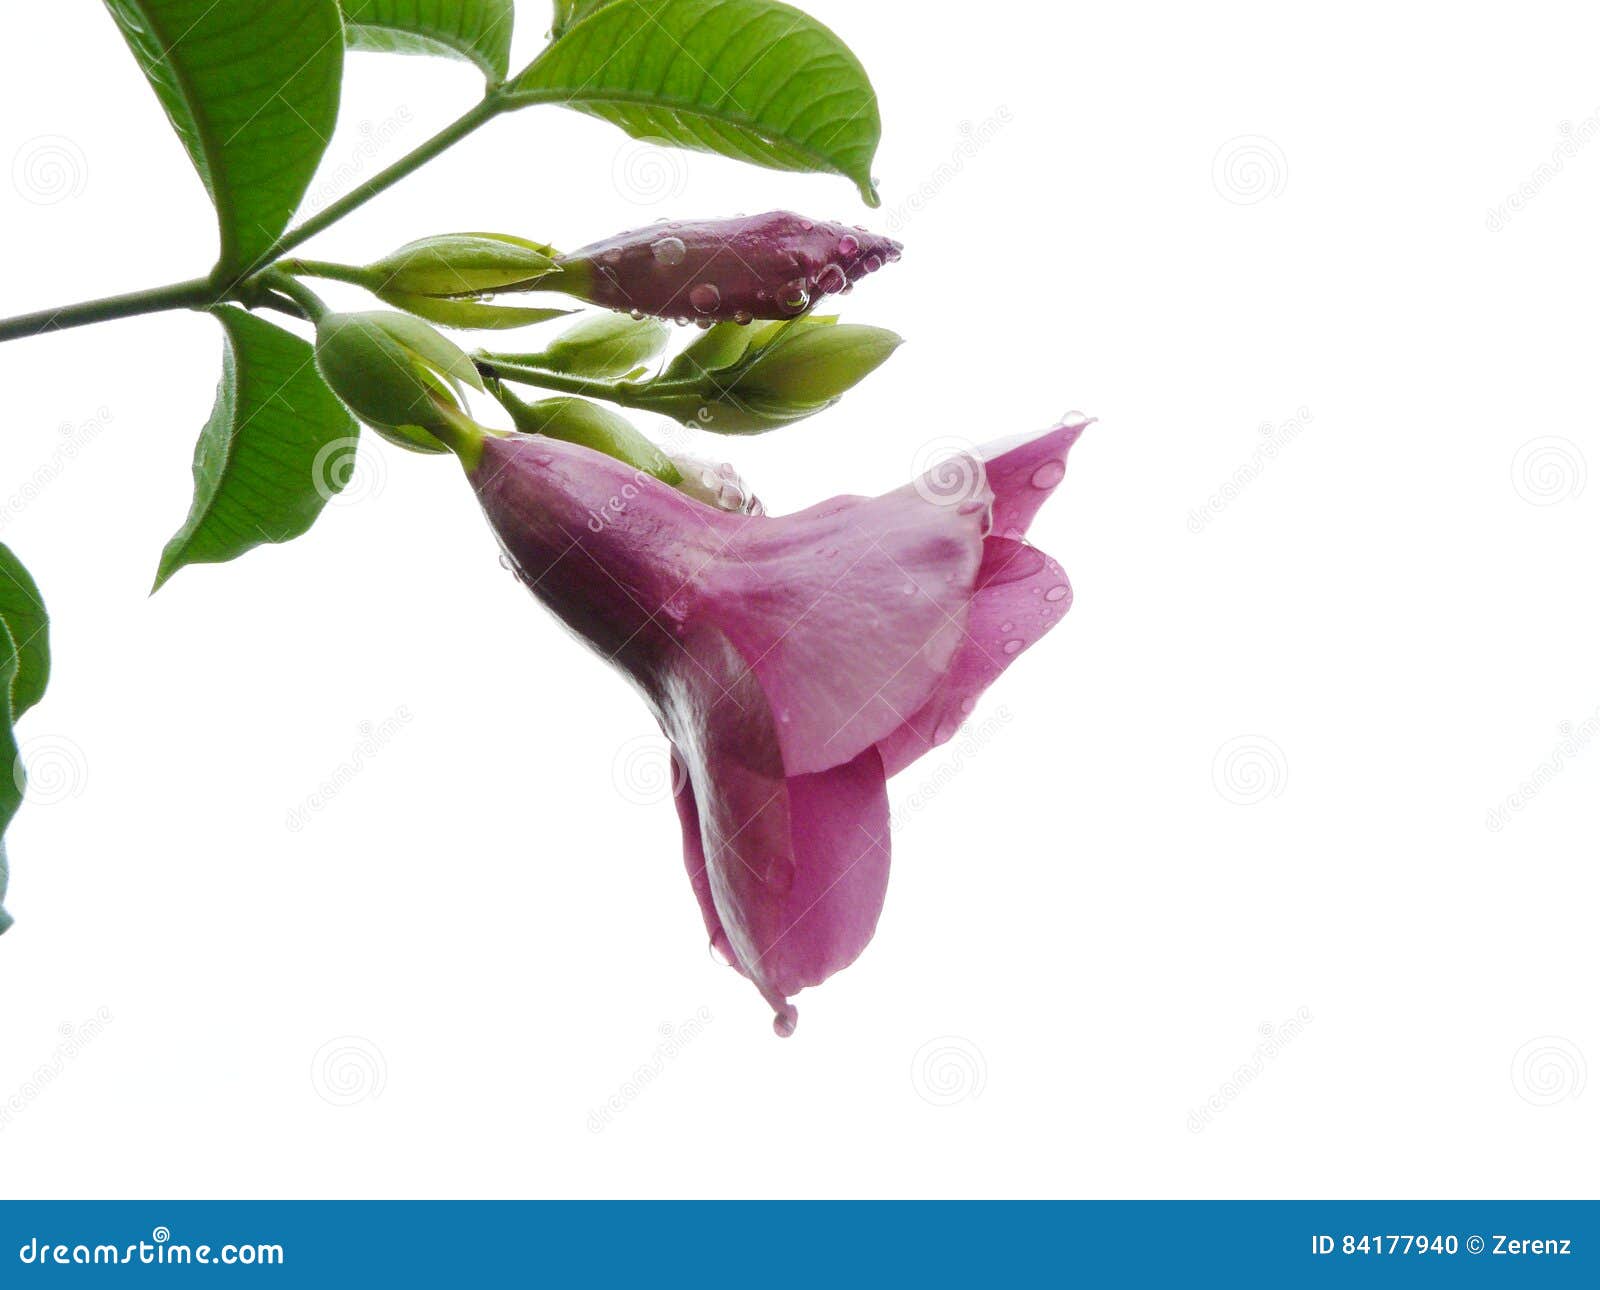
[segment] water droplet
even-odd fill
[[[1031,482],[1034,487],[1043,490],[1053,488],[1061,482],[1066,470],[1065,463],[1057,459],[1053,459],[1042,464],[1036,469],[1031,478]]]
[[[733,320],[740,326],[749,326],[753,321],[753,314],[748,311],[740,310],[735,313]]]
[[[514,572],[515,568],[514,564],[508,554],[502,552],[499,558],[499,563],[505,570]]]
[[[1000,629],[1003,632],[1009,632],[1013,630],[1014,626],[1013,622],[1009,621],[1001,622]]]
[[[630,317],[635,321],[642,321],[646,315],[641,309],[635,308],[629,311]]]
[[[1065,598],[1070,593],[1070,589],[1065,583],[1054,587],[1045,593],[1044,597],[1047,601],[1056,602]]]
[[[781,1038],[791,1037],[796,1030],[798,1018],[797,1010],[793,1006],[786,1003],[781,1010],[774,1015],[773,1028],[777,1036]]]
[[[942,744],[949,741],[957,731],[959,727],[957,722],[947,718],[939,723],[935,730],[934,739],[935,744]]]
[[[1081,428],[1090,424],[1093,419],[1080,411],[1072,410],[1063,414],[1059,421],[1061,425],[1071,428]]]
[[[689,295],[690,303],[699,314],[709,314],[715,312],[721,304],[721,292],[715,285],[710,283],[701,283],[692,288]]]
[[[703,318],[696,321],[696,325],[699,330],[709,330],[714,324],[714,319]]]
[[[680,327],[684,327],[688,326],[690,319],[686,316],[679,316],[674,319],[675,324]]]
[[[798,279],[785,284],[780,290],[778,299],[781,306],[787,310],[798,312],[804,309],[810,302],[810,295],[807,283],[803,280]]]
[[[916,589],[915,584],[909,582],[901,587],[902,594],[911,595],[915,593]]]
[[[725,966],[734,966],[735,959],[732,949],[725,932],[720,929],[711,936],[708,948],[711,956],[714,960]]]
[[[883,267],[883,261],[881,256],[875,254],[868,257],[865,262],[865,270],[869,273],[875,273]]]
[[[650,252],[656,259],[656,264],[682,264],[683,258],[688,252],[688,246],[683,245],[683,237],[663,237],[650,244]]]
[[[1014,655],[1022,650],[1024,642],[1020,639],[1013,638],[1005,642],[1002,647],[1003,652],[1007,655]]]
[[[860,249],[860,242],[856,237],[847,234],[839,241],[838,250],[841,255],[848,257],[856,255]]]
[[[975,707],[975,700],[970,696],[963,698],[960,702],[961,711],[966,714],[972,713]]]
[[[836,264],[828,264],[819,274],[816,281],[817,290],[824,294],[841,293],[848,283],[844,270]]]

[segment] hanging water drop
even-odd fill
[[[699,314],[710,314],[715,312],[721,304],[721,292],[715,285],[710,283],[696,284],[691,290],[689,297],[691,304]]]

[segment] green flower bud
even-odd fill
[[[531,435],[543,435],[584,446],[622,461],[670,485],[678,485],[682,477],[674,463],[626,419],[610,409],[584,399],[564,396],[528,403],[502,392],[502,400],[518,430]]]
[[[503,361],[591,379],[616,379],[636,376],[666,347],[671,328],[653,317],[636,320],[620,314],[598,314],[586,319],[565,331],[541,353],[499,356]]]
[[[427,324],[408,315],[376,311],[352,314],[328,313],[318,322],[315,352],[317,366],[325,381],[355,415],[392,443],[415,451],[441,453],[460,438],[464,427],[473,425],[461,403],[458,383],[463,382],[481,390],[484,386],[470,357]]]
[[[720,324],[683,351],[656,382],[627,387],[629,405],[649,409],[717,433],[757,433],[782,426],[823,411],[883,363],[902,342],[892,331],[861,325],[837,325],[832,317],[807,317],[757,328],[739,328],[737,324]]]
[[[377,294],[393,292],[409,296],[448,298],[472,297],[495,291],[524,290],[542,278],[558,272],[552,248],[508,235],[481,233],[462,233],[434,236],[410,243],[361,270],[365,284]]]

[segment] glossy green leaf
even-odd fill
[[[158,588],[184,565],[229,561],[263,543],[283,543],[305,532],[345,481],[340,468],[359,431],[354,421],[319,376],[309,344],[268,322],[229,306],[215,311],[225,329],[224,369],[213,412],[197,443],[193,467],[195,492],[190,514],[163,551],[154,587]]]
[[[607,120],[635,137],[718,154],[774,169],[838,173],[854,181],[868,205],[879,204],[869,172],[881,132],[877,98],[861,63],[829,28],[778,0],[611,0],[575,23],[508,86],[515,104],[559,103]]]
[[[187,150],[217,209],[221,239],[220,265],[229,270],[244,269],[283,233],[304,195],[335,126],[343,62],[342,24],[336,0],[255,0],[247,6],[215,0],[105,0]]]
[[[477,65],[492,85],[504,80],[508,72],[514,19],[514,0],[340,0],[346,21],[346,42],[351,48],[366,51],[432,55],[463,59]]]
[[[4,544],[0,544],[0,624],[12,644],[15,663],[5,694],[11,718],[15,720],[37,703],[44,693],[50,673],[50,655],[48,635],[48,618],[40,591],[26,568]]]

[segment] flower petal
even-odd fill
[[[775,1010],[775,1030],[792,1034],[797,1015],[787,996],[822,981],[857,958],[873,934],[886,890],[889,862],[889,816],[882,764],[876,750],[868,747],[850,762],[817,774],[785,776],[771,714],[756,678],[729,640],[708,625],[693,628],[685,641],[685,660],[668,669],[661,697],[662,718],[690,773],[711,908],[701,905],[714,940],[713,913],[739,970],[751,978]],[[685,841],[693,881],[693,843]],[[679,805],[686,831],[692,817]]]
[[[1039,509],[1064,478],[1068,452],[1092,420],[1078,417],[1063,423],[1042,434],[988,444],[981,449],[988,482],[994,493],[993,532],[1003,537],[1018,539],[1023,537]]]
[[[698,604],[718,619],[759,680],[775,716],[784,769],[790,775],[819,772],[848,762],[903,723],[933,693],[962,642],[965,614],[981,561],[987,492],[958,504],[939,505],[912,485],[875,499],[841,498],[794,515],[748,524],[736,532],[718,562],[707,570]]]

